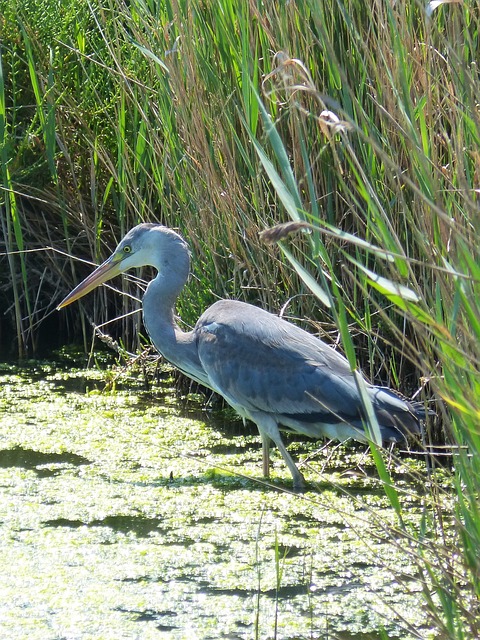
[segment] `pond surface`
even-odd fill
[[[171,379],[146,391],[138,379],[117,384],[114,391],[105,390],[105,372],[70,368],[58,363],[43,362],[21,367],[0,364],[0,637],[18,640],[104,639],[289,639],[335,638],[355,640],[433,637],[425,627],[420,587],[408,558],[382,526],[395,521],[364,448],[290,441],[289,447],[297,459],[309,459],[302,469],[312,489],[301,495],[292,494],[290,477],[277,451],[273,451],[273,487],[261,482],[261,442],[255,427],[244,426],[228,412],[204,408],[197,400],[186,402],[174,391]],[[419,511],[415,496],[411,498],[411,518]],[[395,471],[401,484],[401,464]]]

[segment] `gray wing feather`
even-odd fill
[[[258,308],[235,301],[220,301],[212,306],[200,319],[196,327],[199,358],[215,388],[239,405],[251,411],[263,411],[276,414],[318,414],[332,412],[347,417],[358,416],[361,404],[352,374],[345,358],[313,336],[292,324]]]
[[[303,431],[310,434],[322,433],[322,424],[345,423],[362,430],[364,410],[354,377],[345,358],[311,334],[261,309],[241,302],[223,300],[214,304],[200,318],[195,329],[199,358],[212,388],[218,391],[234,406],[247,412],[263,412],[272,415],[278,423],[304,425]],[[419,433],[418,413],[406,400],[388,388],[374,386],[367,383],[367,388],[380,425],[384,441],[403,439],[406,433]]]

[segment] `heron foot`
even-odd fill
[[[307,487],[307,484],[303,475],[298,469],[296,469],[297,473],[293,474],[292,473],[293,479],[293,491],[296,493],[304,493]]]

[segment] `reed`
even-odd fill
[[[272,230],[269,235],[279,243],[305,244],[304,240],[288,240],[289,230],[309,229],[309,252],[317,263],[318,280],[330,286],[319,293],[299,264],[293,264],[304,283],[332,312],[345,350],[354,369],[358,365],[352,350],[351,330],[347,318],[366,333],[369,354],[378,354],[379,335],[372,327],[372,317],[377,316],[376,324],[400,349],[392,369],[398,385],[409,362],[421,373],[436,397],[444,437],[456,453],[454,476],[458,501],[453,534],[435,526],[432,514],[442,523],[443,495],[425,505],[425,527],[438,533],[433,543],[425,532],[410,529],[402,519],[401,500],[374,445],[371,449],[387,494],[397,514],[407,549],[413,540],[412,555],[425,582],[425,596],[433,618],[444,637],[477,637],[479,630],[477,613],[479,563],[473,550],[478,544],[478,397],[479,328],[478,285],[478,208],[473,177],[478,173],[478,119],[472,128],[472,116],[477,113],[473,88],[478,80],[473,67],[465,62],[465,51],[470,52],[468,36],[460,53],[452,43],[447,29],[433,49],[431,44],[417,69],[412,65],[410,27],[391,12],[382,17],[393,39],[368,41],[352,27],[348,32],[350,56],[358,45],[358,58],[369,63],[368,74],[372,87],[385,86],[387,77],[396,96],[388,108],[371,94],[368,117],[338,101],[335,112],[325,109],[327,98],[317,89],[304,62],[284,56],[268,80],[277,80],[269,95],[275,95],[295,130],[301,153],[296,184],[292,184],[292,167],[286,150],[294,143],[291,135],[280,146],[276,132],[270,135],[270,144],[257,145],[258,155],[293,223]],[[319,155],[314,149],[315,134],[305,131],[312,121],[329,146],[338,171],[336,192],[344,195],[344,217],[332,225],[327,216],[318,214],[311,205],[319,199],[307,178],[314,173]],[[343,265],[343,280],[338,282],[338,267],[331,262],[332,248],[324,245],[333,238],[337,240],[335,250]],[[355,95],[345,73],[342,82],[347,95]],[[301,180],[310,185],[298,206]],[[383,50],[396,52],[386,69]],[[372,49],[381,53],[379,58],[368,57]],[[438,65],[439,43],[445,54]],[[456,147],[451,131],[463,144]],[[321,40],[332,43],[333,33]],[[438,600],[430,596],[433,584]],[[417,40],[412,51],[422,48]],[[351,225],[345,234],[345,220]],[[325,20],[317,22],[325,29]]]
[[[480,519],[478,511],[479,470],[480,255],[478,188],[480,139],[478,57],[479,19],[477,11],[459,1],[425,9],[424,4],[337,0],[278,3],[184,0],[144,0],[60,3],[36,0],[19,4],[0,0],[2,23],[0,91],[1,222],[4,239],[0,259],[5,266],[0,277],[1,305],[16,334],[19,354],[33,350],[58,300],[91,268],[44,248],[50,246],[98,263],[126,230],[141,220],[157,220],[182,230],[193,247],[195,272],[179,310],[188,324],[217,296],[241,298],[296,317],[318,329],[326,341],[339,339],[353,367],[363,369],[375,382],[390,384],[419,399],[436,398],[437,420],[429,420],[425,443],[440,440],[457,447],[452,479],[456,489],[453,534],[441,528],[442,496],[425,502],[424,529],[411,531],[402,519],[402,503],[380,454],[372,449],[389,497],[402,523],[402,534],[425,580],[425,597],[433,623],[445,638],[478,637]],[[100,324],[114,313],[125,314],[139,305],[123,295],[114,301],[101,290],[84,302],[87,315]],[[138,316],[129,317],[110,330],[131,345],[142,339]],[[89,337],[83,314],[70,311],[68,332]],[[258,232],[288,221],[300,226],[276,229],[278,243],[265,245]],[[124,288],[137,294],[139,285],[124,282]]]

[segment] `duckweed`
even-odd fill
[[[290,492],[289,476],[279,456],[274,452],[273,487],[261,481],[261,444],[256,430],[219,411],[205,410],[196,398],[191,405],[179,400],[169,383],[147,389],[134,382],[115,385],[115,392],[104,392],[104,374],[96,370],[65,370],[60,364],[48,362],[19,367],[0,364],[0,539],[0,628],[3,636],[19,640],[152,638],[191,639],[313,638],[336,637],[359,639],[428,637],[421,605],[421,587],[407,556],[386,535],[380,523],[395,521],[362,448],[331,450],[313,442],[291,442],[296,456],[310,459],[304,469],[313,489],[301,496]]]

